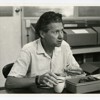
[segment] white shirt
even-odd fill
[[[41,41],[42,40],[38,39],[25,45],[22,49],[20,54],[18,58],[15,62],[8,76],[23,77],[33,77],[37,75],[41,75],[50,71],[51,71],[55,73],[63,73],[64,71],[64,69],[80,69],[79,65],[76,61],[72,54],[72,52],[68,43],[63,40],[61,46],[59,47],[55,47],[55,49],[54,49],[52,58],[46,53],[42,46]]]

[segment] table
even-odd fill
[[[48,90],[50,91],[48,92],[43,89],[42,88],[41,93],[37,92],[38,93],[31,92],[33,91],[28,91],[24,89],[23,92],[21,89],[14,91],[9,91],[5,89],[4,90],[0,90],[0,94],[58,94],[60,93],[56,93],[52,90]],[[63,92],[63,93],[60,94],[76,94],[76,93],[72,93],[68,91],[67,91],[66,87]],[[97,91],[89,93],[83,93],[86,94],[100,94],[100,91]],[[80,94],[82,93],[77,93],[79,94]],[[43,91],[44,91],[44,92],[43,93]],[[52,91],[53,91],[53,92],[52,93]],[[47,93],[44,93],[45,92]]]

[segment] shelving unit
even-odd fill
[[[73,48],[72,50],[73,54],[78,62],[81,64],[87,62],[95,61],[99,61],[100,59],[99,55],[100,57],[100,46],[96,47],[91,47],[77,48]]]
[[[72,50],[73,54],[82,54],[91,53],[95,53],[100,52],[100,47],[85,47],[83,48],[73,48]]]

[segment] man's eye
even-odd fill
[[[58,30],[57,32],[54,32],[54,34],[59,34]]]
[[[63,33],[63,30],[59,31],[57,31],[51,32],[56,35],[60,33],[64,34]]]
[[[54,34],[58,34],[58,32],[56,31],[51,32]]]

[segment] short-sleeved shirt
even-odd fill
[[[36,40],[25,45],[24,46],[21,51],[18,57],[18,58],[15,62],[8,76],[23,77],[33,77],[37,75],[41,75],[51,71],[55,73],[63,73],[65,69],[69,68],[72,69],[80,69],[79,65],[73,56],[72,52],[68,43],[63,40],[61,46],[59,47],[55,47],[53,51],[53,55],[52,58],[46,53],[41,43],[41,39],[40,38]]]

